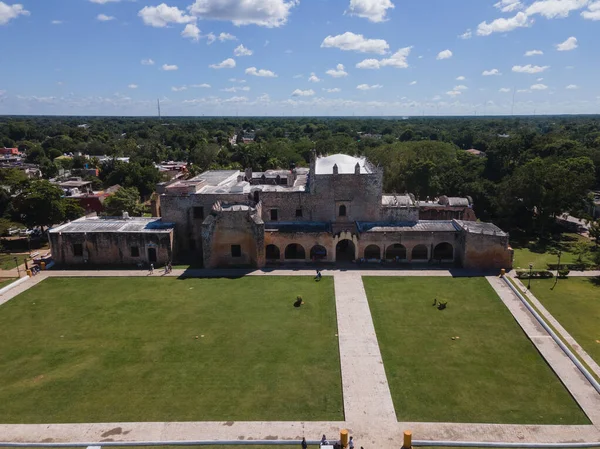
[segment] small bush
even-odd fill
[[[565,278],[569,275],[570,271],[571,270],[565,269],[561,269],[557,271],[560,278]]]
[[[531,278],[544,279],[551,278],[554,276],[552,272],[547,270],[534,270],[536,271],[531,271]],[[520,270],[522,271],[517,271],[516,276],[520,279],[529,279],[530,275],[530,271]]]

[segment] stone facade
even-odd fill
[[[173,224],[164,223],[158,218],[95,218],[82,218],[66,224],[53,228],[49,232],[49,238],[54,262],[58,265],[68,266],[85,265],[143,265],[148,266],[152,262],[155,267],[162,266],[173,260]]]
[[[470,268],[491,269],[512,268],[512,251],[508,244],[508,235],[492,224],[476,223],[470,198],[455,198],[441,197],[433,201],[416,202],[412,195],[383,194],[383,171],[365,159],[342,155],[312,159],[310,168],[294,168],[288,171],[277,170],[255,173],[250,170],[208,171],[188,181],[180,181],[167,186],[160,199],[161,216],[164,220],[174,224],[173,256],[176,261],[202,263],[207,268],[240,266],[261,267],[267,264],[291,264],[317,260],[330,263],[354,260],[391,260],[402,263],[449,263]]]

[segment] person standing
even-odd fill
[[[302,449],[307,449],[308,446],[306,440],[304,436],[302,439],[301,445],[302,447]]]
[[[354,437],[350,436],[349,443],[348,447],[350,448],[348,449],[354,449],[354,445],[353,438]]]
[[[152,262],[150,265],[149,274],[152,275],[154,271],[154,266]]]

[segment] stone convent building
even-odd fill
[[[385,260],[408,264],[430,264],[449,263],[467,268],[482,269],[512,268],[512,250],[509,246],[508,235],[493,224],[476,222],[470,198],[440,198],[435,201],[416,201],[412,195],[383,194],[383,169],[373,166],[367,159],[338,154],[313,159],[309,168],[260,172],[231,170],[207,171],[194,178],[168,185],[160,197],[161,218],[174,226],[172,257],[175,262],[202,263],[205,268],[228,267],[255,267],[313,261],[331,262],[356,261],[372,262]]]

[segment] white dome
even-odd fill
[[[358,163],[360,167],[360,174],[367,174],[372,173],[366,165],[366,157],[358,158],[342,154],[336,154],[330,156],[318,158],[316,161],[316,166],[315,170],[317,175],[333,174],[333,166],[337,165],[339,174],[354,174],[356,164]]]

